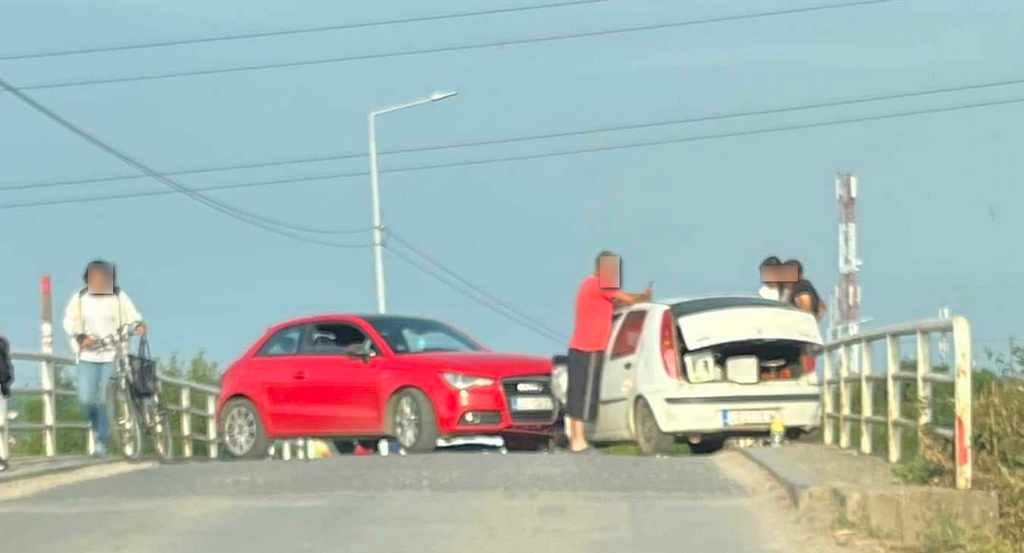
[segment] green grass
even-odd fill
[[[602,453],[610,455],[635,456],[641,455],[638,445],[631,443],[621,443],[619,444],[614,444],[597,446]],[[669,456],[687,456],[692,454],[688,443],[682,443],[676,442]]]

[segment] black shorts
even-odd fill
[[[566,414],[571,418],[588,422],[596,419],[598,410],[604,354],[603,350],[591,352],[570,349],[568,353],[567,367],[568,379]]]

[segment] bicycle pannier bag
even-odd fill
[[[140,340],[137,354],[129,355],[132,385],[133,390],[138,396],[147,397],[155,395],[158,391],[158,384],[156,362],[151,355],[147,337],[143,336]]]

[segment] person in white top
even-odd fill
[[[66,307],[63,326],[71,341],[71,347],[78,357],[78,398],[83,410],[95,429],[97,438],[96,455],[105,455],[109,431],[106,404],[107,385],[113,372],[114,349],[99,346],[98,339],[116,332],[122,325],[140,323],[136,331],[136,335],[144,335],[146,331],[141,315],[128,295],[117,286],[115,266],[109,262],[98,260],[89,263],[83,276],[86,286],[74,294]]]
[[[782,264],[781,260],[776,256],[769,256],[762,261],[759,267],[761,275],[762,285],[758,292],[759,296],[765,299],[777,301],[782,301],[782,294],[783,288],[781,283],[774,281],[775,276],[772,271]]]

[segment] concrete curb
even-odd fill
[[[923,535],[939,514],[944,513],[970,526],[992,529],[998,522],[998,498],[993,492],[895,484],[857,485],[841,482],[811,482],[801,478],[799,470],[787,471],[786,464],[769,462],[749,450],[740,450],[741,454],[763,470],[784,489],[792,504],[799,512],[821,514],[828,518],[841,516],[849,523],[905,547],[917,547],[922,543]]]
[[[837,508],[841,505],[842,499],[836,487],[828,485],[820,485],[805,481],[794,475],[785,474],[772,464],[753,454],[749,449],[739,448],[738,452],[770,475],[773,479],[786,493],[794,507],[800,511],[805,511],[813,505],[818,506],[831,506]]]

